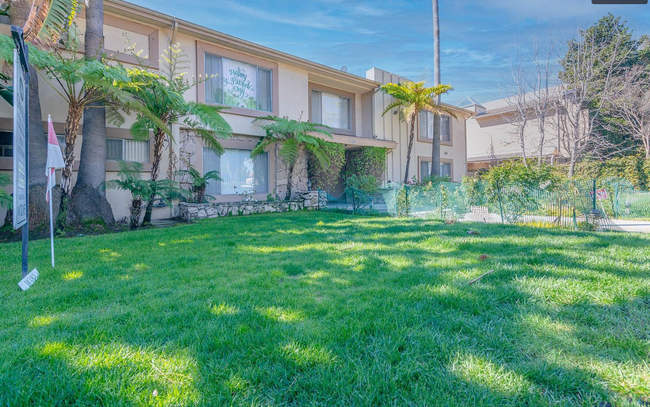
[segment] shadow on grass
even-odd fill
[[[64,242],[58,252],[107,250],[106,262],[69,256],[54,273],[42,277],[50,289],[24,294],[8,293],[2,306],[9,317],[0,327],[0,381],[16,392],[0,391],[0,405],[74,403],[117,405],[265,405],[587,405],[635,403],[648,394],[650,321],[650,270],[640,251],[650,241],[642,236],[578,233],[521,227],[474,224],[445,225],[441,222],[409,219],[359,218],[336,214],[293,214],[210,221],[166,231],[140,231],[129,247],[119,235]],[[491,269],[498,271],[470,287],[466,282]],[[64,279],[72,270],[82,275],[77,279]],[[35,255],[47,259],[46,246]],[[479,231],[480,235],[467,235],[468,229]],[[24,378],[36,378],[34,387]]]

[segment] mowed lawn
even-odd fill
[[[49,267],[49,241],[33,241],[31,266],[38,266],[42,276],[28,292],[19,292],[20,244],[0,244],[0,406],[34,405],[133,406],[166,405],[186,406],[261,405],[385,406],[390,405],[446,406],[517,405],[643,406],[650,402],[650,238],[642,235],[586,233],[480,224],[448,224],[438,221],[306,212],[219,219],[170,228],[57,240],[57,269]],[[496,271],[470,286],[467,282],[490,270]]]

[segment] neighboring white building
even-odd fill
[[[460,106],[473,112],[473,116],[467,120],[467,151],[468,173],[474,173],[480,169],[486,169],[504,160],[523,157],[523,153],[517,126],[513,123],[516,119],[516,109],[507,98],[481,103],[469,97],[460,102]],[[542,152],[545,162],[551,162],[561,160],[558,134],[557,115],[554,111],[548,115]],[[524,143],[526,156],[536,160],[541,138],[537,118],[530,118],[526,124],[524,134]]]

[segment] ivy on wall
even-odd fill
[[[310,154],[308,164],[308,170],[309,178],[312,183],[312,188],[328,191],[332,191],[338,184],[342,169],[345,165],[345,149],[344,145],[331,142],[325,142],[323,150],[329,161],[329,165],[325,166],[320,162],[314,156]]]
[[[369,175],[375,177],[378,181],[382,180],[386,169],[386,157],[388,150],[387,148],[377,147],[364,147],[354,150],[348,151],[347,174],[359,176],[365,176]]]

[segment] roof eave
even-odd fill
[[[178,27],[178,31],[192,36],[201,38],[217,44],[226,46],[267,59],[288,64],[306,69],[306,70],[335,77],[341,81],[353,84],[363,89],[372,90],[382,85],[378,82],[374,81],[333,68],[248,41],[184,20],[144,7],[121,0],[107,0],[105,4],[105,11],[141,21],[160,27],[170,27],[175,22]]]

